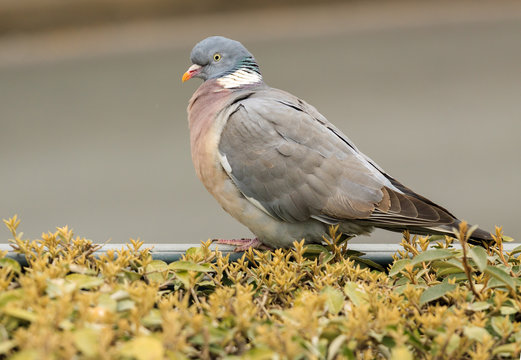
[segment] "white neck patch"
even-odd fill
[[[258,73],[252,70],[246,69],[239,69],[232,73],[216,80],[218,83],[225,88],[234,88],[239,87],[243,85],[247,85],[256,83],[262,81],[262,76]]]

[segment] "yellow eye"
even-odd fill
[[[218,53],[215,53],[213,56],[213,60],[217,62],[221,60],[222,56]]]

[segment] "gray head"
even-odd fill
[[[197,77],[205,80],[217,78],[224,76],[242,68],[246,68],[261,74],[253,56],[240,42],[220,36],[213,36],[205,39],[196,44],[191,53],[190,57],[193,64],[183,76],[183,82],[193,77]]]

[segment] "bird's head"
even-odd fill
[[[182,81],[184,82],[194,77],[200,78],[205,80],[220,78],[243,69],[256,72],[260,76],[260,72],[257,64],[253,56],[240,42],[219,36],[213,36],[205,39],[196,44],[192,51],[190,56],[192,64],[187,71],[183,74]]]

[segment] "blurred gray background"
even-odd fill
[[[240,41],[256,56],[267,84],[289,91],[311,103],[350,137],[360,149],[400,181],[455,213],[459,217],[491,231],[496,224],[504,226],[505,233],[520,240],[521,158],[521,1],[365,1],[305,3],[290,2],[230,6],[219,7],[220,1],[202,1],[199,7],[161,7],[162,2],[133,1],[130,10],[117,17],[112,10],[125,8],[125,3],[113,0],[109,9],[95,2],[86,19],[80,15],[82,8],[59,8],[68,2],[50,0],[42,2],[29,1],[20,11],[20,2],[7,1],[0,8],[0,19],[7,19],[0,28],[0,218],[6,218],[18,213],[22,220],[21,229],[31,239],[67,223],[77,234],[97,241],[125,242],[131,237],[150,243],[195,243],[206,239],[250,236],[250,232],[225,213],[197,180],[191,164],[186,113],[187,101],[201,82],[197,79],[181,85],[180,77],[189,66],[189,52],[196,42],[210,35],[224,35]],[[399,242],[400,234],[377,232],[371,238],[363,237],[358,241]],[[10,235],[4,226],[0,229],[0,242],[6,242]]]

